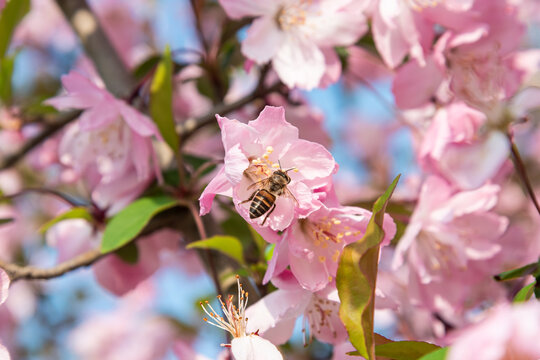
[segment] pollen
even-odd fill
[[[271,154],[274,150],[272,146],[268,146],[266,149],[266,152],[269,154]]]
[[[318,260],[322,263],[326,261],[326,257],[324,256],[319,256]]]

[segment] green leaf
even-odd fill
[[[152,55],[137,65],[133,71],[133,75],[139,80],[140,80],[147,75],[155,68],[162,58],[163,57],[159,54],[155,55]]]
[[[6,224],[13,222],[16,219],[12,218],[0,218],[0,226]]]
[[[448,347],[444,347],[429,353],[425,355],[418,359],[419,360],[445,360],[448,352],[450,348]]]
[[[148,197],[140,198],[129,205],[110,219],[105,229],[101,245],[101,253],[107,253],[118,249],[137,237],[144,228],[155,215],[178,204],[177,200],[168,196],[160,195],[162,196]]]
[[[129,264],[135,264],[138,262],[139,256],[139,252],[135,242],[131,242],[126,245],[122,247],[115,251],[115,255],[116,255],[123,261]]]
[[[239,239],[235,237],[231,236],[218,235],[210,238],[205,239],[193,242],[188,245],[187,248],[190,249],[196,248],[201,249],[210,249],[218,251],[228,256],[237,261],[240,265],[245,265],[243,257],[243,250],[242,245]]]
[[[514,303],[524,302],[528,300],[532,297],[536,283],[536,281],[535,281],[531,283],[522,288],[515,296],[513,300]]]
[[[539,269],[539,263],[535,262],[516,269],[514,269],[495,275],[494,279],[498,281],[504,281],[522,277],[536,273]]]
[[[414,360],[441,348],[438,346],[427,342],[417,341],[397,341],[393,342],[389,342],[384,344],[376,345],[375,350],[377,356],[398,360]]]
[[[386,206],[399,180],[398,175],[386,191],[375,203],[373,207],[373,213],[366,230],[365,234],[362,239],[345,247],[340,260],[336,280],[338,292],[341,302],[339,314],[347,329],[351,343],[366,360],[375,360],[375,345],[373,329],[375,289],[379,254],[379,246],[384,237],[384,232],[382,226]]]
[[[4,9],[0,13],[0,58],[4,58],[5,55],[10,43],[12,35],[16,26],[28,12],[30,9],[30,0],[10,0],[5,5]]]
[[[0,58],[0,98],[4,104],[9,103],[11,99],[12,93],[12,76],[14,68],[14,62],[16,54],[12,56],[8,56],[4,58]]]
[[[179,139],[176,133],[175,126],[172,103],[173,85],[172,60],[170,47],[167,46],[164,54],[156,69],[151,85],[150,92],[150,112],[159,129],[161,134],[166,142],[171,148],[175,154],[179,151]]]
[[[85,219],[92,222],[93,218],[86,207],[74,207],[59,215],[46,223],[40,227],[39,232],[44,234],[51,227],[61,221],[68,219],[74,219],[78,218]]]

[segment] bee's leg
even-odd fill
[[[239,204],[243,204],[252,200],[255,196],[257,192],[258,191],[254,191],[248,199],[240,202]]]
[[[274,210],[276,206],[276,204],[274,203],[271,208],[266,215],[261,225],[262,226],[264,225],[268,217]]]

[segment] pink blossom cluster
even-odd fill
[[[277,344],[285,343],[291,336],[296,318],[303,315],[309,326],[308,332],[322,341],[338,344],[347,340],[347,334],[338,314],[339,300],[335,286],[335,278],[341,253],[346,245],[360,240],[365,232],[371,213],[363,208],[340,205],[333,190],[332,178],[338,167],[332,155],[320,144],[300,139],[298,129],[285,120],[285,108],[267,106],[256,119],[246,124],[234,119],[217,116],[225,149],[224,165],[204,190],[200,198],[201,216],[209,212],[216,195],[231,196],[238,213],[258,231],[266,241],[274,245],[272,258],[269,262],[263,283],[271,281],[278,289],[247,309],[246,314],[250,320],[247,325],[247,331],[257,332]],[[254,218],[252,209],[260,191],[268,189],[268,179],[278,172],[285,172],[291,177],[283,194],[275,196],[274,208],[268,207],[264,214]],[[385,233],[384,245],[388,244],[395,234],[395,224],[387,214],[383,225]]]

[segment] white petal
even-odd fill
[[[231,343],[231,350],[235,359],[236,360],[282,360],[283,357],[275,345],[259,336],[255,335],[246,336],[238,338],[234,338]]]

